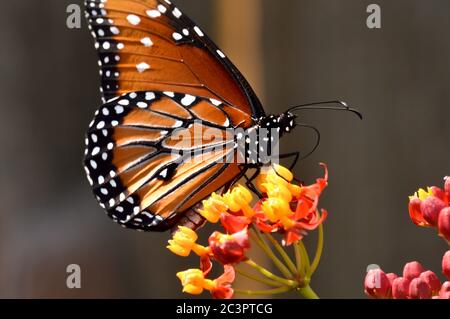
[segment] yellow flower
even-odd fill
[[[264,201],[262,205],[262,209],[264,213],[267,217],[272,223],[281,222],[285,229],[291,228],[296,224],[290,217],[295,213],[291,210],[289,202],[283,200],[283,199],[274,197],[276,198],[268,198],[268,200]]]
[[[423,189],[419,189],[413,196],[410,196],[410,200],[412,200],[416,198],[420,199],[422,201],[426,200],[428,197],[433,196],[434,196],[433,191],[431,187],[429,187],[428,186],[427,191]]]
[[[260,175],[256,182],[257,186],[263,193],[267,193],[270,198],[269,191],[272,191],[274,187],[284,187],[290,192],[292,196],[297,197],[301,194],[301,187],[297,185],[291,183],[294,178],[293,174],[286,168],[282,166],[275,164],[269,171]],[[268,185],[274,185],[269,190]]]
[[[200,269],[189,269],[189,270],[177,273],[177,276],[180,280],[183,287],[183,292],[195,295],[199,295],[205,290],[210,291],[214,289],[216,285],[213,280],[205,279],[204,274]]]
[[[188,257],[192,251],[199,256],[204,256],[209,253],[209,249],[200,245],[196,244],[198,237],[195,231],[183,226],[179,226],[178,231],[177,230],[173,236],[173,239],[168,241],[169,245],[166,247],[173,253],[182,257]]]
[[[203,206],[203,209],[199,210],[199,212],[208,222],[212,223],[216,223],[220,220],[220,215],[228,210],[228,207],[225,202],[223,198],[219,195],[215,193],[213,193],[210,198],[202,202]]]
[[[292,194],[288,188],[282,185],[267,183],[261,184],[266,188],[267,192],[267,196],[270,198],[279,198],[283,200],[283,201],[290,202],[292,201]]]
[[[253,199],[251,192],[243,186],[239,185],[226,193],[223,198],[228,207],[231,212],[236,213],[242,211],[247,218],[253,218],[254,212],[250,205]]]

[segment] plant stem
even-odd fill
[[[256,291],[248,290],[242,290],[236,289],[233,291],[237,294],[241,294],[251,296],[263,296],[281,294],[292,290],[294,288],[290,287],[284,286],[279,288],[273,289]]]
[[[245,277],[263,284],[274,287],[278,287],[283,286],[283,284],[279,282],[274,281],[258,277],[258,276],[245,272],[237,268],[235,268],[236,272],[241,275]]]
[[[281,284],[285,286],[289,286],[294,288],[298,285],[294,281],[283,278],[280,277],[275,275],[266,269],[261,266],[257,264],[253,261],[249,259],[245,263],[259,272],[266,277]]]
[[[289,270],[276,256],[271,249],[267,244],[262,237],[258,232],[259,231],[252,230],[251,234],[251,238],[255,241],[266,254],[274,263],[275,265],[286,278],[292,278],[292,275]]]
[[[292,245],[294,246],[295,256],[296,260],[297,272],[302,279],[305,275],[304,268],[302,264],[303,259],[302,256],[299,246],[296,244]]]
[[[306,278],[304,279],[308,280],[310,277],[309,278],[310,272],[310,259],[303,241],[298,241],[297,243],[298,247],[300,250],[303,262],[302,263],[303,268],[305,272]]]
[[[310,272],[309,277],[311,277],[317,269],[320,262],[323,250],[324,240],[324,235],[323,226],[321,223],[318,230],[318,241],[316,253],[314,259],[312,263]]]
[[[275,238],[270,234],[266,234],[266,236],[278,252],[281,256],[288,267],[290,271],[293,275],[297,274],[297,270],[295,265],[289,256],[283,248]]]
[[[298,288],[297,290],[304,298],[309,299],[319,299],[319,298],[316,293],[312,290],[312,289],[309,285],[307,286],[302,288]]]

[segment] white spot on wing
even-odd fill
[[[143,73],[144,72],[150,68],[150,65],[144,62],[141,63],[137,65],[136,64],[136,68],[139,73]]]
[[[131,14],[127,16],[127,19],[129,23],[136,26],[137,25],[140,23],[141,19],[137,16],[133,14]]]
[[[153,46],[153,42],[152,41],[149,37],[144,37],[146,38],[141,39],[141,43],[146,47],[150,47]]]

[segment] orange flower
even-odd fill
[[[210,292],[214,298],[221,299],[227,299],[232,298],[234,292],[231,286],[235,279],[235,272],[233,267],[229,266],[224,266],[224,274],[218,278],[214,280],[206,279],[204,273],[199,269],[189,269],[189,270],[177,273],[177,276],[180,280],[183,287],[183,292],[194,295],[200,295],[206,290]]]

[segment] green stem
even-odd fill
[[[286,278],[292,278],[292,275],[289,270],[276,256],[271,249],[264,240],[257,230],[252,230],[251,235],[251,237],[259,246],[273,262],[275,265]]]
[[[279,288],[266,290],[252,291],[254,290],[242,290],[236,289],[233,291],[237,294],[241,294],[251,296],[264,296],[280,294],[290,291],[294,288],[290,287],[284,286]]]
[[[245,272],[237,268],[235,268],[236,272],[241,275],[247,278],[266,285],[274,287],[279,287],[283,285],[282,283],[266,279],[258,277],[258,276]]]
[[[317,269],[320,262],[323,250],[324,240],[324,234],[323,227],[322,223],[319,227],[318,232],[318,241],[316,253],[314,259],[312,263],[310,272],[309,276],[311,277]]]
[[[275,275],[266,269],[261,266],[257,264],[253,261],[249,259],[245,263],[259,272],[264,276],[274,281],[278,282],[284,286],[289,286],[294,288],[298,285],[294,281],[283,278],[280,277]]]
[[[283,259],[292,274],[293,275],[297,274],[297,270],[295,265],[289,256],[283,248],[275,238],[270,234],[266,234],[266,236],[278,252]]]
[[[298,288],[297,290],[304,298],[309,299],[319,299],[318,295],[314,292],[310,286],[309,285],[307,286],[302,288]]]
[[[302,263],[303,268],[305,272],[306,278],[304,279],[308,280],[310,278],[309,276],[311,272],[310,271],[311,266],[310,261],[310,259],[308,253],[304,244],[303,241],[298,241],[297,243],[298,247],[300,250],[303,262]]]
[[[296,260],[297,272],[301,278],[304,278],[305,274],[304,268],[302,264],[302,260],[303,260],[301,252],[299,246],[296,244],[292,245],[294,246],[295,256]]]

